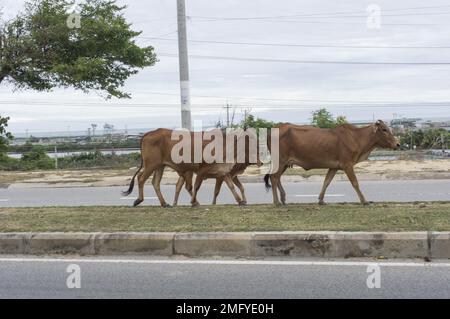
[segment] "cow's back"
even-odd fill
[[[285,161],[290,165],[295,164],[307,169],[318,168],[341,168],[346,157],[345,152],[348,152],[348,144],[352,142],[353,138],[347,127],[340,127],[332,129],[325,129],[308,126],[299,126],[291,124],[280,125],[280,160]]]

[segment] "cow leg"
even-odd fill
[[[197,200],[197,194],[204,179],[203,175],[198,173],[196,178],[192,195],[191,201],[192,207],[194,207],[199,206],[199,202]]]
[[[133,205],[133,206],[137,206],[144,201],[144,187],[145,183],[149,177],[150,177],[154,170],[154,168],[148,169],[144,167],[144,168],[138,175],[138,181],[139,195],[137,199],[135,201]]]
[[[245,195],[245,191],[243,185],[239,180],[237,176],[234,176],[232,180],[234,184],[238,187],[241,193],[242,198],[242,202],[245,204],[247,204],[246,196]]]
[[[275,173],[270,175],[271,184],[272,184],[273,201],[274,205],[278,206],[281,204],[279,199],[278,196],[278,190],[280,191],[280,195],[282,204],[286,204],[286,193],[281,183],[281,177],[288,167],[288,165],[280,165],[279,170]]]
[[[367,202],[359,187],[359,184],[355,174],[354,171],[353,167],[349,167],[344,170],[351,183],[353,187],[357,193],[361,203],[364,205],[369,205],[369,202]]]
[[[270,178],[272,186],[273,200],[274,205],[279,206],[280,204],[280,202],[278,196],[278,185],[280,177],[278,174],[272,174],[274,175],[270,175]]]
[[[337,169],[329,169],[325,178],[323,186],[321,192],[319,196],[319,205],[325,205],[324,198],[325,193],[327,189],[337,172]]]
[[[214,196],[213,200],[212,205],[216,205],[217,198],[220,192],[221,187],[223,183],[223,178],[221,177],[217,177],[216,180],[214,192]]]
[[[280,176],[278,182],[278,188],[280,192],[280,199],[282,204],[285,205],[286,205],[286,193],[282,185],[281,180],[281,174]],[[281,173],[282,175],[285,172],[288,167],[289,166],[285,166]]]
[[[175,195],[174,199],[173,206],[177,206],[179,197],[179,195],[183,186],[185,183],[185,179],[184,177],[180,175],[176,185]]]
[[[278,183],[278,189],[280,193],[280,199],[282,204],[285,205],[286,205],[286,193],[281,183],[281,179]]]
[[[164,170],[164,165],[156,170],[152,180],[152,183],[158,198],[162,207],[170,207],[170,205],[166,203],[166,202],[162,194],[160,189],[160,185]]]
[[[193,176],[193,172],[188,172],[184,174],[185,184],[185,188],[192,197],[193,183],[192,185]]]
[[[235,198],[235,199],[239,205],[245,205],[245,204],[240,197],[236,191],[232,179],[229,174],[228,174],[224,176],[224,180]]]
[[[274,205],[278,206],[281,205],[280,201],[278,198],[278,190],[280,187],[281,183],[281,174],[283,174],[284,170],[283,171],[275,173],[276,174],[270,175],[270,181],[272,184],[272,189],[273,201]],[[284,187],[282,186],[281,186],[282,189]]]

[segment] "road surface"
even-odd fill
[[[0,298],[450,298],[450,263],[446,261],[424,263],[419,261],[387,262],[376,264],[372,261],[359,261],[338,260],[334,261],[294,260],[215,260],[193,259],[152,259],[140,257],[129,257],[125,259],[117,257],[59,259],[1,256],[0,261]],[[375,272],[378,277],[374,279]]]
[[[55,187],[43,188],[21,188],[11,187],[6,189],[0,189],[0,207],[55,206],[119,205],[132,205],[137,195],[137,187],[129,197],[122,197],[121,192],[127,187],[84,187],[62,188]],[[371,201],[397,201],[401,202],[420,201],[443,201],[450,200],[450,180],[405,180],[401,181],[360,181],[361,188],[367,199]],[[298,183],[283,183],[287,193],[287,203],[302,203],[317,202],[317,198],[321,188],[322,182],[300,182]],[[326,201],[331,202],[358,202],[358,197],[348,181],[336,181],[331,184],[327,192]],[[246,183],[245,186],[248,203],[272,203],[272,192],[267,193],[263,183]],[[205,183],[200,190],[199,199],[201,204],[207,204],[211,203],[214,185],[210,183]],[[143,205],[160,205],[150,182],[145,187],[146,199]],[[236,202],[227,187],[223,184],[218,204],[232,204]],[[162,191],[167,201],[172,203],[175,185],[162,185]],[[188,204],[190,199],[188,193],[183,189],[179,204],[184,205]]]

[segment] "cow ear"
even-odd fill
[[[380,126],[383,122],[380,120],[378,120],[375,124],[378,126]]]
[[[380,126],[380,125],[377,121],[373,126],[373,132],[375,133],[379,130]]]

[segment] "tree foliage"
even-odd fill
[[[115,0],[86,0],[78,6],[77,14],[80,18],[80,24],[74,27],[67,22],[71,19],[68,10],[75,3],[70,0],[30,0],[26,3],[25,10],[10,21],[0,25],[0,83],[5,80],[11,82],[15,88],[48,91],[57,87],[72,87],[84,91],[97,90],[106,93],[106,97],[130,97],[120,90],[127,78],[145,67],[153,65],[157,60],[152,46],[140,47],[135,43],[135,39],[141,32],[133,31],[123,15],[124,6],[118,6]]]
[[[422,149],[437,148],[441,148],[443,145],[446,149],[450,140],[450,132],[443,129],[430,129],[425,131],[421,130],[415,131],[405,133],[400,136],[400,142],[403,146],[407,148],[411,148],[411,142],[412,145]]]
[[[275,124],[273,121],[269,121],[261,118],[255,117],[256,116],[250,114],[244,119],[242,121],[239,125],[239,127],[244,128],[253,128],[257,129],[262,128],[271,128],[275,126]]]
[[[6,152],[9,141],[13,138],[12,134],[7,131],[8,122],[9,118],[0,116],[0,157]]]
[[[343,116],[339,116],[335,119],[331,113],[325,108],[320,108],[322,109],[317,110],[312,113],[313,116],[312,121],[312,125],[321,128],[333,128],[340,125],[347,123],[347,119]]]

